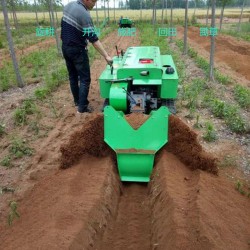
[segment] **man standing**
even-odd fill
[[[97,51],[103,56],[109,65],[112,65],[112,59],[105,50],[94,31],[93,23],[89,12],[96,4],[97,0],[77,0],[77,1],[68,3],[64,8],[61,26],[62,51],[65,59],[69,77],[71,91],[74,99],[75,104],[78,108],[78,113],[90,112],[89,105],[88,96],[91,79],[90,74],[90,69],[87,48],[88,41],[92,44]],[[80,84],[77,83],[79,79]]]

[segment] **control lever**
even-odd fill
[[[117,45],[115,46],[116,50],[117,56],[119,59],[119,53]]]

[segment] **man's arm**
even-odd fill
[[[97,41],[96,41],[93,43],[92,43],[94,47],[105,59],[109,65],[112,65],[113,61],[112,59],[105,50],[102,44],[98,39]]]

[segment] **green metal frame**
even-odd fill
[[[117,79],[121,79],[131,77],[134,79],[133,82],[134,85],[158,85],[158,94],[160,98],[171,98],[175,99],[177,97],[178,83],[178,74],[174,63],[171,55],[160,55],[160,51],[158,47],[150,46],[143,47],[132,47],[128,48],[123,58],[115,56],[113,59],[113,74],[111,74],[111,70],[110,66],[106,66],[106,69],[102,73],[99,79],[101,96],[103,98],[110,98],[110,91],[111,83],[107,83],[107,81]],[[154,63],[152,64],[142,64],[139,62],[139,58],[145,58],[145,57],[153,59]],[[165,74],[167,66],[171,66],[176,71],[172,74]],[[149,71],[149,75],[143,76],[139,73],[142,71]]]
[[[154,86],[157,89],[158,97],[164,99],[171,98],[175,99],[177,95],[178,81],[178,75],[171,55],[160,55],[160,51],[158,47],[152,46],[147,46],[143,47],[129,47],[123,57],[113,57],[113,69],[108,65],[99,78],[101,98],[109,98],[110,104],[104,110],[104,141],[117,153],[117,159],[119,174],[122,181],[126,181],[149,182],[153,167],[155,154],[161,147],[167,143],[168,139],[168,118],[170,114],[168,108],[162,107],[155,111],[151,112],[148,119],[140,128],[135,130],[129,125],[124,116],[127,110],[127,93],[130,83],[126,79],[132,79],[132,85]],[[169,66],[175,70],[172,74],[168,74],[166,70]],[[110,80],[119,80],[119,83],[111,83]],[[147,62],[142,63],[143,59]]]
[[[168,117],[170,113],[166,107],[162,107],[156,111],[152,111],[149,118],[146,121],[140,128],[136,130],[131,127],[124,117],[124,113],[117,111],[111,106],[107,106],[104,110],[104,141],[116,152],[117,156],[119,174],[122,181],[126,181],[149,182],[154,162],[154,155],[161,147],[167,143],[168,139]]]

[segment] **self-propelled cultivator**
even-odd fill
[[[116,152],[119,174],[122,181],[145,182],[149,182],[151,173],[153,168],[155,153],[168,142],[168,123],[170,112],[168,106],[177,97],[178,75],[171,55],[161,55],[158,47],[149,46],[147,47],[129,47],[124,54],[123,50],[114,57],[112,66],[107,66],[99,78],[101,97],[106,99],[105,101],[106,105],[104,109],[104,141]],[[125,118],[125,114],[143,113],[150,116],[138,129],[132,128]]]

